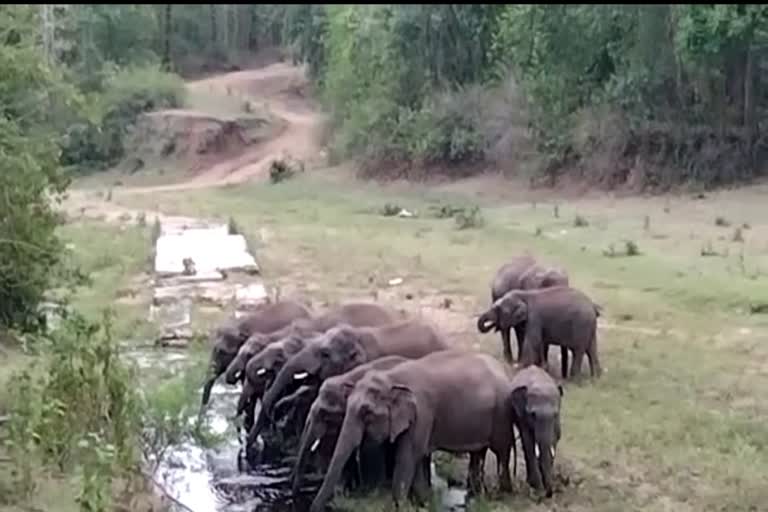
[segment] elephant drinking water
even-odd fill
[[[511,404],[512,389],[507,366],[487,354],[457,350],[445,350],[402,363],[387,371],[370,370],[356,383],[348,398],[343,423],[328,471],[321,487],[311,506],[311,512],[320,512],[330,498],[345,462],[366,436],[377,442],[389,441],[395,444],[395,464],[392,489],[395,504],[400,504],[412,486],[418,498],[425,498],[426,484],[423,473],[417,470],[433,450],[473,454],[471,468],[475,472],[481,468],[482,455],[490,447],[499,462],[499,481],[502,489],[510,489],[509,458],[514,442],[513,428],[514,414]],[[475,489],[479,483],[476,474],[470,474],[470,483]]]

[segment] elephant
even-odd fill
[[[306,347],[292,357],[279,372],[274,382],[263,397],[261,414],[271,415],[271,407],[293,381],[300,383],[310,377],[322,381],[333,376],[342,374],[357,366],[384,356],[397,355],[412,359],[419,358],[427,354],[449,348],[446,339],[431,325],[415,319],[390,325],[377,327],[357,327],[342,325],[333,328],[326,332],[318,342]]]
[[[515,425],[520,433],[526,466],[528,484],[536,490],[544,489],[547,497],[551,497],[553,492],[553,465],[558,443],[561,438],[561,403],[564,389],[545,371],[537,366],[529,366],[518,371],[511,379],[512,392],[510,398],[514,415]]]
[[[214,331],[214,346],[212,350],[206,380],[203,387],[201,409],[207,405],[210,399],[210,393],[217,378],[224,373],[228,366],[236,356],[240,348],[252,334],[257,333],[267,334],[281,329],[287,326],[297,319],[310,317],[312,312],[304,305],[295,301],[288,300],[270,304],[266,304],[246,317],[231,321]]]
[[[563,350],[571,350],[573,354],[573,362],[569,376],[575,380],[580,377],[582,364],[585,353],[589,359],[592,377],[600,377],[601,371],[597,350],[597,321],[601,308],[597,305],[584,293],[571,287],[553,287],[543,289],[524,291],[515,290],[507,293],[493,304],[490,309],[481,315],[479,322],[495,325],[503,329],[525,324],[523,353],[521,363],[523,367],[533,364],[544,365],[547,361],[547,353],[549,344],[560,345]],[[563,364],[563,378],[568,378],[567,366]]]
[[[244,425],[247,432],[253,427],[253,414],[256,403],[261,397],[276,375],[289,358],[309,344],[313,343],[320,338],[319,334],[308,338],[297,335],[290,335],[275,343],[271,344],[249,360],[245,368],[244,384],[237,405],[236,416],[245,413]]]
[[[504,491],[512,489],[509,468],[510,452],[514,446],[514,414],[510,401],[512,390],[508,366],[487,354],[457,350],[445,350],[402,363],[389,370],[370,370],[358,381],[349,395],[340,434],[324,481],[310,508],[310,512],[320,512],[330,498],[344,464],[365,435],[377,442],[389,441],[395,444],[395,464],[392,486],[393,499],[397,508],[412,487],[417,501],[424,502],[426,491],[423,472],[415,470],[433,450],[471,454],[471,469],[476,472],[482,467],[482,456],[488,448],[497,456],[500,486]],[[470,474],[470,486],[476,493],[479,482],[476,474]]]
[[[362,302],[358,303],[354,302],[342,305],[317,317],[300,319],[281,330],[267,335],[259,334],[252,336],[240,349],[237,355],[227,368],[225,379],[228,384],[234,384],[243,377],[242,373],[249,359],[257,354],[267,346],[289,335],[310,336],[314,334],[324,332],[335,326],[343,323],[357,327],[373,327],[393,323],[402,319],[402,315],[390,308],[376,304]]]
[[[294,496],[298,493],[301,484],[303,468],[309,455],[319,449],[319,458],[324,459],[319,466],[326,467],[330,460],[343,420],[348,396],[355,384],[370,370],[388,370],[410,359],[399,356],[386,356],[357,367],[343,374],[326,379],[322,384],[312,405],[302,433],[299,449],[293,472],[293,480],[292,485]],[[280,403],[289,398],[287,397],[280,400],[275,406],[275,413],[279,415]],[[304,386],[298,391],[311,389]],[[368,462],[363,467],[372,465]],[[380,479],[373,477],[374,482]],[[385,467],[384,474],[388,473]]]
[[[555,286],[569,286],[569,279],[567,273],[564,269],[553,267],[546,267],[539,263],[532,256],[525,254],[514,258],[498,269],[491,283],[491,299],[494,303],[510,290],[526,290],[543,288]],[[510,329],[503,329],[497,326],[495,330],[501,332],[503,352],[505,360],[509,363],[513,361],[510,336]],[[518,348],[518,360],[522,358],[524,325],[515,326],[515,331]],[[486,329],[482,323],[478,320],[478,330],[482,333],[486,333],[490,328]]]
[[[568,273],[563,269],[558,267],[544,267],[537,264],[528,268],[520,277],[520,289],[525,290],[529,290],[561,286],[570,286]]]

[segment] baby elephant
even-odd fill
[[[516,290],[509,292],[499,299],[481,317],[484,321],[492,323],[502,329],[514,328],[519,325],[525,325],[523,354],[521,362],[524,367],[533,364],[542,365],[546,363],[549,344],[559,345],[572,351],[573,361],[570,376],[577,380],[580,376],[582,363],[585,352],[589,360],[591,375],[598,378],[601,373],[597,350],[597,319],[599,315],[599,307],[581,291],[568,287],[554,287],[544,289],[525,291]],[[564,364],[563,377],[568,373]]]
[[[527,483],[535,489],[544,489],[548,498],[553,494],[553,465],[558,443],[561,437],[561,423],[560,419],[563,390],[548,373],[538,366],[533,365],[518,371],[511,380],[512,391],[510,400],[514,414],[514,422],[520,434],[526,463]]]

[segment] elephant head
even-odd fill
[[[335,443],[339,433],[344,418],[348,396],[354,388],[354,383],[329,379],[322,383],[318,395],[311,407],[302,435],[294,469],[292,487],[295,496],[298,492],[301,484],[302,474],[309,453],[314,453],[321,444]]]
[[[555,455],[561,436],[560,411],[563,389],[559,384],[555,388],[551,386],[523,385],[512,390],[511,400],[514,417],[520,431],[527,462],[531,460],[531,467],[527,468],[529,484],[536,488],[544,487],[547,497],[551,497],[553,492],[553,468]]]
[[[491,307],[485,312],[480,315],[477,322],[477,328],[482,333],[486,333],[495,328],[499,330],[511,329],[523,322],[527,320],[527,304],[519,295],[512,291],[495,301]]]
[[[343,467],[352,454],[360,445],[365,434],[374,442],[381,443],[387,441],[393,442],[404,432],[417,422],[417,403],[415,395],[408,387],[394,383],[382,371],[370,371],[359,381],[349,395],[342,425],[329,467],[321,487],[313,502],[310,511],[320,512],[331,496],[332,492],[340,477]]]
[[[213,334],[213,347],[209,365],[203,389],[202,404],[203,407],[209,403],[211,390],[217,378],[227,369],[230,364],[236,357],[241,346],[246,342],[248,335],[240,326],[237,322],[216,329]]]
[[[255,356],[264,350],[273,340],[273,336],[260,333],[253,333],[239,349],[235,357],[228,366],[225,373],[225,382],[231,385],[235,384],[244,377],[243,373],[248,362]]]
[[[243,405],[254,398],[261,398],[264,392],[271,384],[277,374],[289,358],[305,346],[306,342],[301,336],[291,335],[275,343],[270,344],[249,360],[245,367],[245,382],[240,401]],[[243,411],[238,406],[238,414]]]
[[[287,390],[291,383],[305,383],[309,377],[321,381],[330,377],[344,373],[366,362],[368,357],[364,347],[364,337],[371,335],[362,329],[343,325],[331,329],[290,358],[277,375],[273,383],[264,396],[262,406],[264,412],[271,414],[271,409],[273,405]]]
[[[569,279],[567,273],[562,269],[553,267],[545,268],[538,266],[532,266],[521,278],[520,289],[528,290],[560,286],[569,286]]]

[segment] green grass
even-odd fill
[[[159,203],[163,212],[228,219],[231,214],[251,239],[258,240],[257,255],[268,283],[280,285],[284,295],[303,294],[315,303],[377,297],[431,317],[458,346],[474,345],[500,356],[499,336],[477,334],[474,316],[488,304],[490,277],[505,260],[525,250],[568,269],[572,283],[605,307],[598,342],[605,373],[600,381],[579,386],[566,384],[560,469],[572,482],[550,501],[537,504],[524,495],[476,503],[482,509],[618,511],[623,510],[758,510],[768,499],[764,476],[768,471],[768,428],[763,421],[768,407],[761,397],[768,389],[768,316],[748,314],[750,304],[768,302],[766,234],[757,199],[741,195],[712,196],[707,202],[678,198],[673,201],[590,199],[559,204],[560,218],[553,218],[551,204],[512,203],[439,190],[327,181],[308,175],[274,186],[268,184],[152,195],[121,194],[117,200],[131,207],[149,208]],[[429,217],[429,207],[443,204],[481,208],[484,223],[471,229],[458,230],[454,220]],[[750,222],[744,243],[735,243],[712,222],[717,210],[740,211],[739,223]],[[379,212],[387,202],[420,212],[418,218],[383,217]],[[637,244],[639,256],[607,258],[603,253],[611,243],[621,252],[627,240]],[[699,254],[702,240],[709,238],[729,256],[703,259]],[[590,220],[587,226],[572,227],[576,213]],[[447,296],[454,302],[449,311],[437,306]],[[388,279],[403,277],[401,286],[388,287]],[[490,463],[487,478],[493,482],[496,465]]]
[[[151,292],[147,271],[151,269],[151,243],[150,239],[151,225],[141,227],[132,225],[120,227],[96,221],[86,221],[69,224],[61,228],[60,236],[74,246],[74,257],[84,273],[92,280],[91,286],[79,288],[73,298],[72,306],[89,317],[96,318],[104,308],[111,307],[116,311],[113,328],[115,336],[122,337],[129,336],[133,339],[149,333],[146,319]]]

